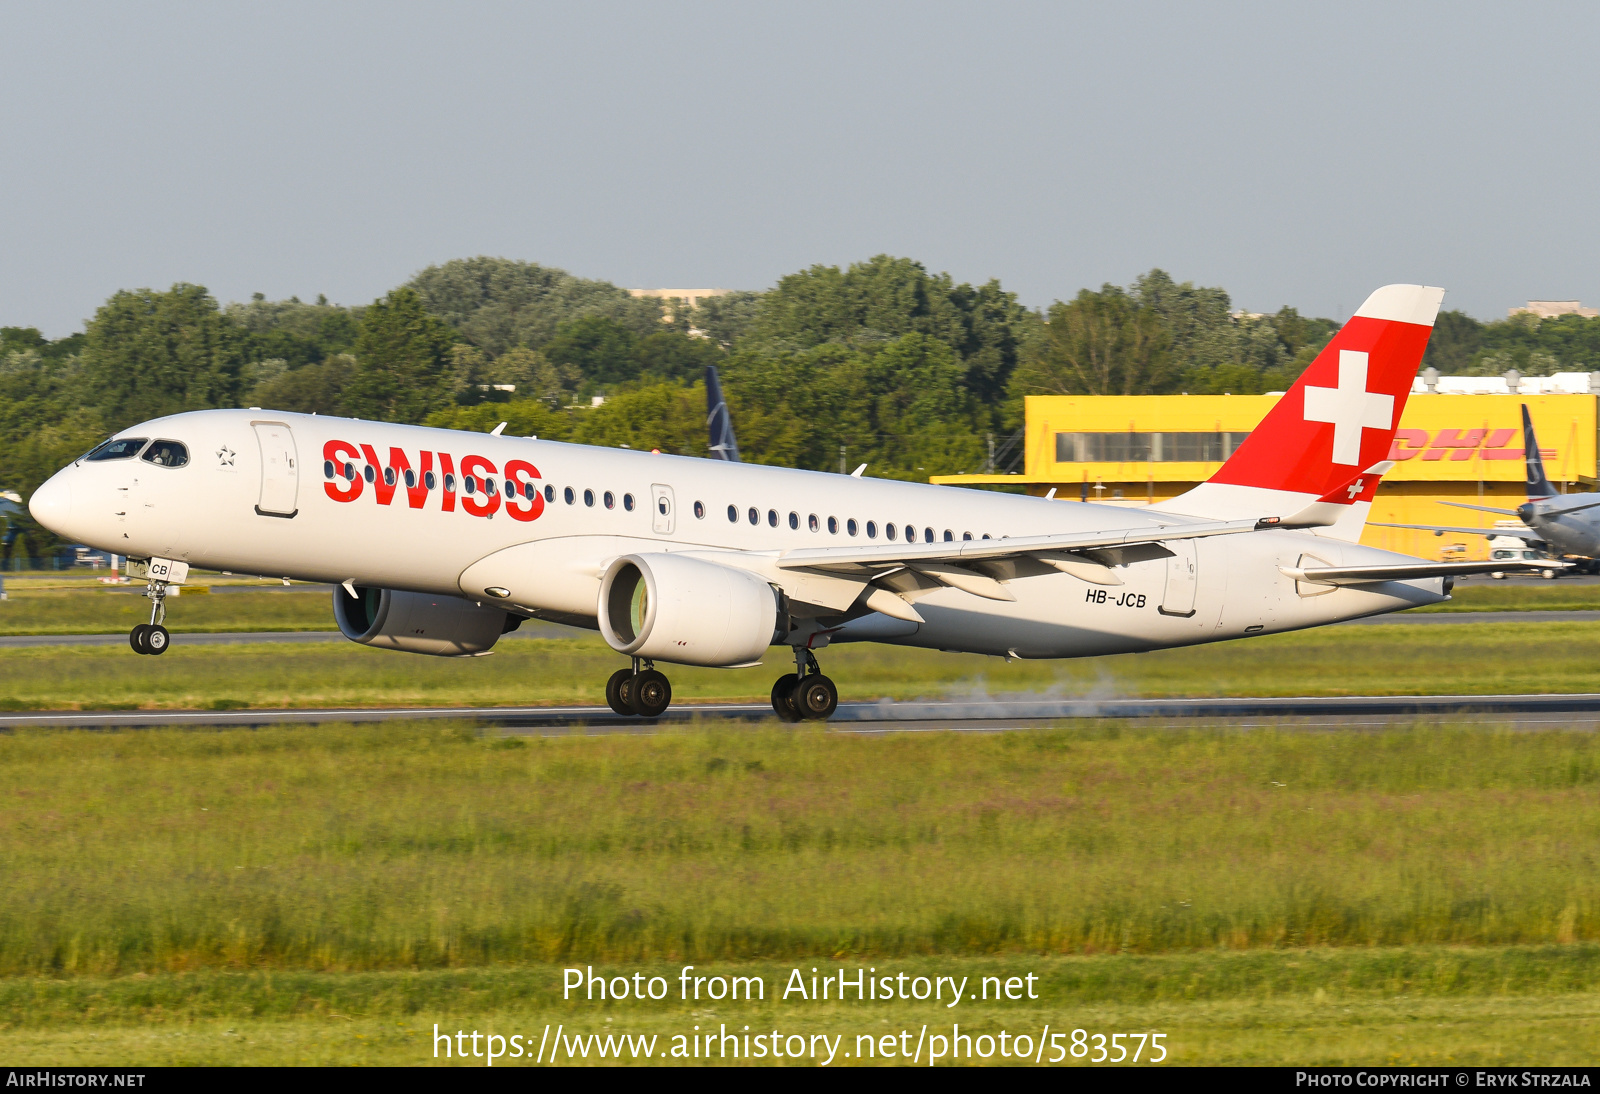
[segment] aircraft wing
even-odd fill
[[[1241,533],[1277,526],[1278,518],[1267,518],[1128,529],[1009,538],[922,543],[891,543],[851,546],[795,549],[783,552],[776,561],[781,569],[812,569],[859,572],[889,565],[906,566],[927,563],[960,563],[1004,560],[1050,553],[1101,550],[1170,541]]]
[[[1504,528],[1491,529],[1444,526],[1432,526],[1375,522],[1369,522],[1369,526],[1429,531],[1441,534],[1445,533],[1479,535],[1489,538],[1503,537],[1520,538],[1529,541],[1544,541],[1544,536],[1538,532],[1527,528],[1518,529]]]
[[[1387,581],[1511,571],[1540,571],[1546,569],[1569,569],[1571,564],[1548,561],[1489,561],[1483,562],[1422,562],[1410,564],[1340,567],[1280,567],[1281,572],[1297,581],[1338,586],[1372,583]]]

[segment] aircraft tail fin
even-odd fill
[[[1526,481],[1526,491],[1529,499],[1535,500],[1553,497],[1558,493],[1547,479],[1527,404],[1521,404],[1525,449]]]
[[[718,371],[714,365],[706,365],[705,377],[708,413],[707,420],[709,432],[709,448],[713,458],[731,462],[741,462],[728,408],[721,389]]]
[[[1215,519],[1288,516],[1346,486],[1360,471],[1385,461],[1445,290],[1417,285],[1391,285],[1375,290],[1210,480],[1179,497],[1157,505],[1157,509]],[[1342,521],[1319,534],[1354,539],[1360,529]]]

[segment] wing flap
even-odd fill
[[[859,573],[862,567],[887,564],[908,565],[945,562],[958,564],[1035,555],[1045,552],[1086,551],[1241,533],[1277,526],[1274,518],[1159,526],[990,540],[914,544],[910,543],[797,549],[784,552],[776,562],[781,569],[840,570]]]

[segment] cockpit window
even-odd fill
[[[158,465],[173,468],[185,466],[189,461],[189,455],[186,446],[176,441],[158,439],[152,443],[142,456],[143,461]]]
[[[87,455],[85,460],[98,462],[133,458],[148,441],[144,438],[115,438],[102,444]]]

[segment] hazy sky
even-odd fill
[[[1265,312],[1284,304],[1343,319],[1374,286],[1400,280],[1447,286],[1446,305],[1491,318],[1532,296],[1600,300],[1595,197],[1600,174],[1600,9],[1593,5],[1373,4],[716,4],[417,4],[379,4],[3,4],[0,12],[0,325],[36,325],[54,338],[72,332],[114,289],[198,281],[225,301],[263,293],[365,303],[429,264],[481,253],[531,260],[629,286],[765,288],[785,272],[891,252],[974,282],[996,276],[1033,306],[1161,265],[1178,278],[1227,287],[1238,306]]]

